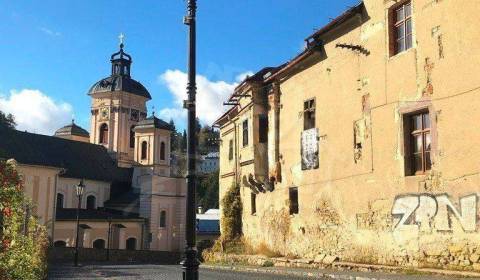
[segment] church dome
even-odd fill
[[[77,125],[72,121],[72,123],[59,129],[55,132],[54,136],[60,137],[65,136],[72,136],[89,137],[89,132]]]
[[[147,98],[149,101],[151,98],[151,96],[147,89],[139,82],[131,78],[130,74],[130,70],[132,59],[130,55],[124,52],[123,48],[124,46],[122,41],[120,45],[120,50],[112,55],[111,60],[112,66],[111,75],[95,83],[90,89],[88,93],[89,95],[93,95],[97,93],[111,92],[116,91],[122,91]]]

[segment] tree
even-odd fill
[[[218,170],[217,172],[213,172],[200,179],[198,191],[198,204],[204,208],[202,209],[217,209],[219,206],[219,175]]]
[[[179,146],[179,136],[174,123],[173,119],[170,119],[169,125],[170,124],[172,130],[171,134],[170,145],[171,143],[170,148],[171,152],[176,151],[178,150]]]
[[[15,129],[16,125],[16,123],[14,119],[14,116],[11,114],[6,115],[6,114],[1,111],[0,112],[0,125],[2,125],[12,129]]]

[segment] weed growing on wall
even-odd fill
[[[0,280],[20,279],[25,280],[44,279],[46,271],[46,251],[48,244],[48,240],[45,228],[39,225],[37,219],[25,209],[32,209],[32,205],[25,197],[23,191],[23,184],[17,172],[13,161],[9,162],[0,161],[0,214],[2,222],[0,226]]]

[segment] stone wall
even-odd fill
[[[181,253],[177,252],[154,251],[140,250],[123,250],[109,249],[109,262],[116,263],[134,263],[157,264],[179,264],[181,257]],[[79,248],[79,263],[92,263],[107,262],[107,249]],[[70,247],[64,248],[57,248],[50,248],[48,254],[49,263],[73,263],[75,249]]]

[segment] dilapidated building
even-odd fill
[[[220,200],[232,184],[239,184],[243,208],[243,235],[254,246],[264,245],[282,254],[309,258],[336,257],[345,261],[412,266],[448,267],[458,269],[480,269],[480,242],[478,198],[480,194],[480,146],[476,145],[480,132],[476,130],[480,116],[480,51],[475,47],[480,41],[479,19],[480,2],[469,0],[413,0],[409,1],[365,0],[306,38],[306,49],[288,62],[278,67],[268,67],[249,77],[235,89],[227,103],[232,107],[214,123],[221,130],[220,165]]]

